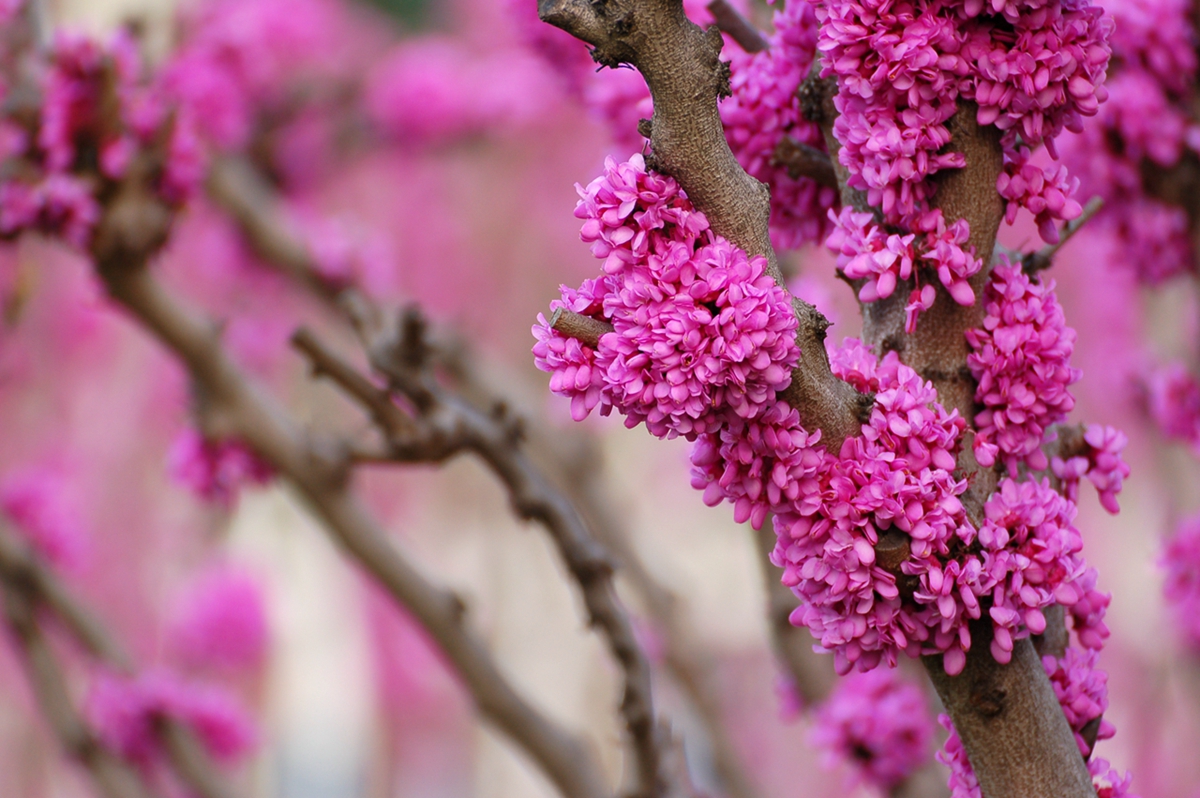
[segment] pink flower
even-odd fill
[[[1200,649],[1200,517],[1192,517],[1181,522],[1173,535],[1166,543],[1158,564],[1165,572],[1163,592],[1167,602],[1173,609],[1176,622],[1186,643],[1193,648]]]
[[[896,671],[891,669],[878,669],[867,673],[849,675],[841,680],[827,701],[816,711],[811,736],[812,744],[820,749],[827,764],[847,763],[858,778],[886,792],[904,780],[924,764],[934,730],[921,689],[900,679]]]
[[[1082,736],[1083,729],[1094,721],[1099,720],[1099,725],[1095,735],[1095,741],[1112,738],[1115,733],[1115,727],[1101,717],[1108,707],[1107,674],[1096,667],[1098,651],[1068,647],[1062,660],[1048,655],[1041,659],[1056,696],[1073,731],[1081,753],[1086,758],[1091,756],[1093,749]]]
[[[268,630],[263,591],[259,584],[247,571],[231,565],[218,564],[205,569],[177,598],[167,629],[168,648],[186,665],[198,668],[212,668],[229,672],[244,672],[257,670],[263,664],[268,647]]]
[[[253,723],[237,700],[220,687],[186,682],[170,671],[150,670],[131,678],[104,673],[98,674],[92,684],[85,708],[87,716],[104,745],[120,756],[142,767],[151,767],[162,755],[157,724],[163,718],[174,719],[191,728],[211,755],[224,762],[231,762],[243,756],[256,742],[257,734]]]
[[[168,469],[174,478],[194,491],[206,500],[215,501],[227,507],[233,503],[240,488],[248,484],[264,485],[275,477],[272,467],[260,459],[244,444],[233,440],[211,441],[195,430],[189,428],[181,431],[168,454]]]
[[[1086,448],[1085,453],[1064,460],[1057,456],[1052,459],[1051,466],[1054,473],[1063,483],[1065,495],[1073,502],[1078,502],[1078,483],[1085,475],[1096,487],[1102,506],[1113,515],[1120,511],[1115,497],[1121,490],[1124,478],[1129,477],[1131,469],[1121,455],[1128,441],[1124,433],[1114,428],[1093,424],[1087,427],[1084,437]]]
[[[977,433],[974,444],[977,460],[986,467],[1001,457],[1013,474],[1022,461],[1038,471],[1050,466],[1042,448],[1049,426],[1063,420],[1074,405],[1074,396],[1066,389],[1080,378],[1080,372],[1068,365],[1075,343],[1075,331],[1065,325],[1064,315],[1053,292],[1054,283],[1032,282],[1018,266],[1004,262],[995,267],[985,293],[987,313],[983,328],[966,331],[967,340],[972,350],[966,362],[977,381],[976,399],[985,409],[976,415]]]

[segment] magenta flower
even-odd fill
[[[251,672],[262,666],[267,652],[268,628],[263,591],[258,582],[247,571],[232,565],[218,564],[203,571],[179,596],[167,625],[167,646],[183,664],[200,669],[210,668],[228,672]]]
[[[1075,341],[1075,331],[1065,325],[1064,315],[1053,292],[1055,284],[1030,281],[1018,265],[1003,263],[995,267],[985,293],[987,313],[983,327],[965,333],[973,351],[967,363],[978,382],[975,399],[985,407],[975,418],[978,429],[974,445],[976,456],[981,465],[991,466],[999,457],[1013,474],[1022,461],[1037,471],[1050,467],[1042,448],[1049,426],[1063,420],[1075,404],[1068,387],[1079,379],[1080,372],[1068,365]]]
[[[816,712],[810,738],[814,746],[821,750],[827,765],[847,763],[856,777],[886,792],[907,778],[925,762],[933,732],[933,723],[920,688],[901,679],[894,669],[878,669],[868,673],[852,674],[842,679],[828,699]]]
[[[264,485],[274,478],[273,468],[254,454],[246,445],[234,440],[212,441],[196,430],[188,428],[179,433],[168,454],[168,470],[175,479],[208,501],[215,501],[227,507],[233,503],[240,488],[247,485]]]

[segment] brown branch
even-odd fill
[[[821,185],[833,188],[840,188],[834,164],[828,153],[810,145],[797,141],[789,136],[783,136],[772,155],[772,164],[785,167],[791,178],[808,177]]]
[[[463,602],[451,592],[432,583],[409,562],[347,487],[345,462],[309,440],[291,418],[235,365],[224,349],[214,326],[177,303],[145,268],[149,250],[138,252],[123,248],[126,258],[97,258],[97,268],[110,294],[181,359],[211,402],[211,411],[232,433],[246,442],[304,496],[331,536],[397,601],[407,607],[435,640],[466,685],[480,713],[532,759],[564,795],[597,798],[608,795],[600,767],[591,750],[574,735],[546,717],[519,695],[500,671],[483,644],[463,624]]]
[[[601,336],[613,331],[613,327],[611,323],[565,309],[559,307],[552,315],[549,321],[549,326],[565,336],[576,339],[585,345],[593,349],[597,348]]]
[[[707,9],[712,15],[718,28],[724,33],[730,36],[746,53],[753,53],[768,50],[769,44],[759,31],[726,0],[712,0],[706,5]]]
[[[1096,196],[1090,199],[1084,207],[1081,215],[1064,226],[1060,233],[1058,242],[1046,246],[1036,252],[1028,253],[1022,260],[1022,268],[1026,273],[1031,274],[1049,268],[1052,264],[1053,258],[1062,247],[1097,213],[1102,209],[1104,203],[1102,197]]]
[[[972,644],[963,673],[953,678],[944,674],[940,657],[924,657],[924,664],[960,736],[987,798],[1092,798],[1091,781],[1037,654],[1029,640],[1018,641],[1010,665],[999,666],[990,655],[990,622],[971,629]],[[864,321],[864,341],[879,354],[897,350],[902,360],[935,386],[940,402],[973,423],[975,382],[966,366],[965,330],[981,326],[984,309],[980,300],[970,307],[959,306],[939,283],[934,307],[923,314],[913,335],[905,334],[905,306],[913,281],[906,281],[886,300],[861,304]],[[950,147],[966,156],[966,168],[939,173],[934,205],[942,210],[948,224],[963,218],[970,224],[970,247],[989,264],[1004,208],[994,186],[1002,164],[999,130],[977,124],[977,110],[973,103],[963,102],[949,124],[952,136]],[[863,196],[846,185],[847,173],[837,159],[838,143],[831,132],[837,115],[833,102],[836,83],[819,77],[817,64],[800,90],[806,116],[821,125],[841,184],[844,202],[870,211]],[[995,489],[999,473],[978,466],[968,441],[958,458],[958,474],[970,481],[962,500],[973,522],[980,523],[984,501]],[[988,269],[983,269],[970,280],[976,297],[982,296]]]
[[[519,435],[505,412],[486,414],[460,397],[442,388],[429,373],[423,321],[411,310],[406,313],[395,336],[382,335],[371,347],[370,360],[375,370],[387,376],[391,389],[405,396],[417,410],[413,432],[399,433],[392,424],[384,427],[399,462],[438,462],[466,450],[481,457],[507,488],[517,516],[539,522],[551,536],[563,560],[580,587],[591,623],[601,631],[624,674],[625,688],[621,709],[636,758],[637,796],[664,795],[671,784],[665,768],[668,740],[656,719],[653,707],[649,663],[635,638],[629,617],[617,598],[613,584],[613,564],[606,550],[596,541],[569,500],[551,486],[518,445]],[[327,373],[360,402],[366,399],[357,392],[363,381],[348,378],[353,369],[308,332],[301,330],[293,341],[321,372]],[[379,390],[376,402],[388,395]]]
[[[655,112],[649,128],[653,168],[676,178],[695,206],[705,213],[714,231],[750,253],[767,256],[769,273],[782,285],[783,280],[769,235],[769,193],[765,185],[748,175],[736,161],[727,143],[717,107],[718,98],[729,93],[728,67],[720,61],[722,39],[717,29],[703,31],[687,19],[680,0],[611,0],[602,4],[583,0],[539,0],[539,17],[592,45],[594,59],[603,66],[633,65],[642,73],[651,91]],[[826,446],[836,452],[845,438],[860,433],[863,404],[871,402],[831,373],[823,342],[828,322],[812,305],[793,299],[800,324],[796,340],[804,354],[793,374],[792,385],[781,395],[798,410],[807,429],[820,429]]]

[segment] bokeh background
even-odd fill
[[[575,286],[597,266],[578,236],[574,186],[599,174],[605,154],[630,155],[629,139],[614,144],[613,120],[636,120],[618,81],[609,88],[610,104],[580,102],[562,69],[525,46],[527,15],[502,0],[304,0],[291,20],[255,21],[251,1],[223,4],[232,31],[281,46],[275,67],[288,78],[288,95],[249,146],[283,188],[299,228],[335,250],[380,303],[415,303],[466,342],[479,373],[542,431],[594,441],[587,468],[599,474],[609,505],[655,578],[671,589],[716,675],[727,729],[764,795],[870,795],[842,769],[824,767],[808,740],[808,720],[789,710],[769,645],[763,585],[753,534],[690,489],[685,442],[660,442],[611,418],[575,423],[532,365],[530,326],[564,282]],[[235,682],[260,725],[260,745],[232,774],[247,795],[298,798],[554,795],[552,788],[508,743],[474,718],[469,700],[417,626],[369,584],[329,541],[290,491],[278,486],[245,489],[229,507],[203,502],[169,476],[168,452],[187,419],[191,398],[184,374],[144,332],[107,305],[80,258],[46,242],[28,239],[0,248],[6,310],[0,350],[0,472],[51,468],[68,486],[87,538],[69,581],[144,664],[168,659],[170,618],[198,576],[214,564],[236,565],[260,584],[269,624],[269,652],[260,670]],[[1069,321],[1080,331],[1074,362],[1084,370],[1073,419],[1116,425],[1129,433],[1132,471],[1114,518],[1084,489],[1078,524],[1103,588],[1113,593],[1105,653],[1116,738],[1101,744],[1100,754],[1133,775],[1140,795],[1185,798],[1200,784],[1200,664],[1162,598],[1162,541],[1186,515],[1200,510],[1200,468],[1188,447],[1165,440],[1147,417],[1140,382],[1152,362],[1196,357],[1196,284],[1186,276],[1150,290],[1112,263],[1104,239],[1084,231],[1067,245],[1053,271]],[[596,741],[615,780],[620,770],[619,675],[583,618],[579,600],[541,530],[515,522],[500,486],[479,464],[465,457],[441,467],[376,467],[359,476],[360,487],[398,542],[426,570],[467,597],[470,618],[514,682],[548,713]],[[286,340],[301,321],[321,328],[354,351],[327,312],[256,259],[222,211],[200,199],[186,210],[158,267],[174,289],[221,319],[233,350],[314,429],[358,430],[366,425],[327,385],[312,382]],[[6,645],[0,645],[0,797],[89,795],[83,773],[63,759],[36,713],[23,673]],[[100,36],[132,23],[152,60],[166,57],[204,1],[181,8],[167,0],[60,0],[49,4],[56,24]],[[834,280],[831,256],[812,248],[788,256],[797,289],[836,320],[831,336],[856,335],[858,315],[850,289]],[[658,679],[659,700],[684,742],[697,782],[712,784],[706,737],[693,709],[667,677]],[[1007,246],[1036,246],[1035,228],[1024,218],[1001,235]]]

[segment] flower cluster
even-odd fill
[[[1075,331],[1066,326],[1063,312],[1055,296],[1053,283],[1033,282],[1018,266],[1005,262],[995,266],[985,292],[986,312],[983,327],[966,333],[972,351],[966,362],[978,383],[976,399],[985,409],[975,417],[978,430],[974,445],[976,458],[986,467],[1001,459],[1014,474],[1022,461],[1038,471],[1050,465],[1042,449],[1049,426],[1062,420],[1075,404],[1068,387],[1079,379],[1080,372],[1068,365],[1075,341]]]
[[[1181,363],[1172,363],[1153,372],[1146,381],[1145,388],[1147,408],[1152,418],[1165,436],[1185,442],[1200,452],[1200,385]]]
[[[966,306],[974,305],[975,297],[968,280],[982,269],[982,261],[964,248],[969,239],[969,224],[961,219],[948,226],[939,210],[924,215],[919,232],[904,234],[889,231],[874,222],[871,213],[855,213],[852,208],[844,208],[839,214],[829,213],[834,227],[825,244],[837,254],[837,265],[848,279],[863,282],[857,296],[863,303],[889,298],[901,281],[914,280],[914,286],[906,306],[906,333],[915,331],[920,312],[931,308],[937,296],[933,284],[921,282],[922,270],[932,271],[956,303]]]
[[[856,777],[886,792],[904,780],[923,764],[933,733],[933,724],[920,688],[901,679],[896,671],[880,669],[843,678],[827,701],[816,712],[810,740],[821,751],[828,764],[850,763]]]
[[[173,719],[190,728],[211,755],[224,762],[232,762],[244,755],[254,746],[257,736],[255,726],[240,703],[231,694],[216,686],[187,682],[171,671],[154,669],[130,678],[102,672],[96,675],[87,699],[86,714],[103,744],[123,758],[144,768],[151,768],[163,754],[157,729],[163,719]]]
[[[731,58],[731,96],[719,105],[726,136],[734,155],[749,174],[769,186],[771,193],[770,231],[776,248],[787,249],[823,239],[828,232],[826,213],[838,204],[837,190],[805,176],[792,177],[777,157],[781,145],[787,139],[822,150],[826,147],[819,126],[805,119],[801,111],[797,89],[810,70],[815,52],[817,29],[815,16],[809,3],[793,2],[776,9],[774,16],[775,33],[771,36],[769,49],[753,54],[734,52]]]
[[[1122,453],[1128,442],[1127,435],[1113,427],[1091,424],[1084,432],[1084,452],[1065,458],[1055,456],[1051,462],[1052,471],[1062,482],[1065,495],[1073,501],[1078,501],[1078,486],[1081,479],[1085,477],[1091,481],[1096,489],[1102,506],[1113,515],[1120,511],[1116,496],[1120,492],[1124,479],[1130,475],[1130,468],[1123,458]]]
[[[182,430],[172,445],[168,455],[168,470],[177,481],[188,487],[205,500],[214,501],[226,507],[232,505],[240,488],[248,484],[262,485],[270,482],[274,475],[273,469],[241,442],[234,440],[212,441],[194,429]]]
[[[0,236],[14,236],[29,229],[60,237],[78,248],[86,247],[101,213],[96,198],[97,186],[123,179],[142,153],[154,154],[141,160],[153,165],[150,183],[165,202],[179,205],[193,194],[202,178],[202,162],[189,114],[172,112],[174,107],[158,82],[144,79],[135,43],[127,34],[119,33],[105,46],[82,36],[59,33],[41,65],[41,104],[36,118],[0,118],[3,155],[12,167],[0,183]]]
[[[1024,208],[1033,214],[1041,236],[1046,242],[1057,243],[1059,239],[1058,228],[1055,223],[1069,221],[1080,216],[1082,208],[1074,198],[1080,181],[1076,178],[1069,178],[1066,167],[1058,164],[1043,168],[1029,162],[1030,152],[1025,148],[1005,153],[1003,170],[997,178],[997,191],[1006,202],[1006,221],[1010,224],[1015,222],[1019,209]]]
[[[909,563],[922,562],[931,573],[970,527],[959,499],[967,483],[952,476],[963,420],[936,403],[936,392],[893,353],[877,364],[857,351],[860,372],[845,377],[877,392],[875,406],[860,436],[847,439],[837,457],[826,454],[820,474],[800,484],[801,495],[788,511],[776,511],[775,524],[778,541],[771,560],[784,569],[783,581],[803,600],[792,616],[793,623],[807,626],[824,648],[833,651],[838,672],[871,670],[881,662],[894,665],[898,653],[944,653],[949,672],[961,670],[968,642],[942,622],[937,600],[908,602],[901,598],[896,574],[876,562],[875,549],[884,533],[899,534],[911,551]],[[856,362],[854,355],[837,362]]]
[[[612,324],[613,332],[602,335],[595,350],[567,339],[540,316],[534,351],[538,367],[553,373],[552,389],[571,398],[574,416],[581,417],[598,405],[604,414],[616,407],[630,427],[643,422],[656,437],[695,437],[716,430],[728,417],[752,421],[775,403],[775,393],[789,385],[799,352],[794,340],[797,322],[787,295],[766,272],[766,258],[751,256],[710,231],[705,217],[694,209],[673,179],[647,171],[640,154],[623,164],[608,159],[605,174],[582,189],[576,215],[584,220],[582,237],[604,263],[604,275],[574,291],[564,287],[560,307]]]
[[[1164,595],[1167,601],[1172,607],[1184,640],[1192,648],[1200,649],[1200,517],[1192,517],[1180,523],[1174,534],[1167,542],[1159,562],[1161,567],[1165,570]]]
[[[869,204],[880,208],[890,223],[920,211],[934,190],[928,178],[945,169],[961,168],[966,162],[961,154],[944,150],[951,138],[947,124],[961,98],[977,102],[979,124],[993,124],[1005,132],[1005,148],[1015,152],[1017,137],[1028,147],[1051,141],[1064,127],[1079,130],[1082,116],[1094,115],[1106,95],[1103,84],[1109,53],[1107,39],[1111,22],[1085,0],[1047,3],[1002,3],[1004,25],[982,12],[984,3],[920,2],[881,3],[876,0],[826,0],[817,6],[821,27],[817,48],[823,54],[823,76],[836,76],[839,91],[835,101],[840,115],[833,130],[842,146],[838,156],[850,173],[849,186],[867,192]]]
[[[1059,659],[1052,656],[1043,657],[1042,662],[1058,700],[1074,733],[1082,755],[1086,758],[1090,757],[1095,742],[1113,737],[1115,733],[1115,727],[1101,717],[1108,707],[1107,673],[1096,668],[1097,651],[1068,647],[1063,658]],[[1094,739],[1090,742],[1084,738],[1083,731],[1094,721],[1098,722]]]

